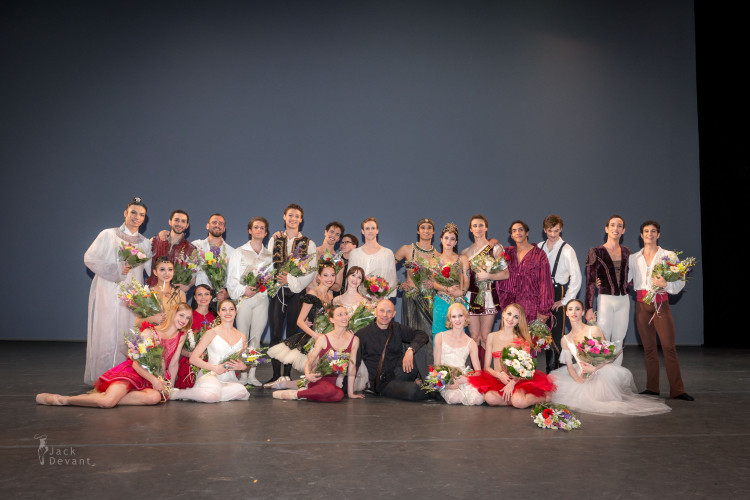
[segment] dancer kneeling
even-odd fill
[[[514,348],[530,353],[531,339],[523,309],[520,305],[514,303],[506,306],[501,315],[501,329],[488,335],[485,363],[485,370],[474,376],[469,376],[469,382],[483,394],[488,405],[499,406],[512,406],[518,408],[526,408],[535,404],[549,400],[548,394],[556,389],[552,379],[540,370],[534,370],[532,378],[520,378],[512,375],[503,361],[503,352],[505,348]]]
[[[452,329],[435,334],[434,359],[435,366],[443,365],[460,368],[465,373],[469,370],[465,362],[470,357],[472,366],[475,371],[481,370],[478,354],[478,347],[475,341],[468,336],[464,330],[468,324],[469,314],[463,304],[453,303],[448,307],[445,324]],[[480,405],[485,401],[482,394],[468,382],[466,376],[462,375],[439,392],[447,404]]]
[[[227,360],[231,356],[241,352],[247,345],[247,336],[232,326],[236,315],[236,309],[232,300],[228,298],[221,301],[218,306],[218,314],[222,324],[209,330],[203,335],[190,356],[190,364],[202,369],[193,388],[174,390],[171,399],[191,400],[201,402],[212,403],[236,400],[246,400],[250,397],[246,387],[237,381],[235,371],[243,371],[248,368],[241,360]],[[203,360],[203,353],[208,351],[208,361]]]
[[[564,404],[578,411],[601,414],[622,414],[643,416],[669,412],[671,408],[658,399],[650,396],[641,396],[637,394],[632,374],[629,370],[615,363],[611,363],[595,367],[588,363],[580,361],[576,346],[583,341],[584,337],[595,338],[604,338],[603,332],[596,326],[588,326],[583,324],[584,307],[581,301],[573,299],[566,305],[566,312],[571,324],[571,330],[562,340],[561,362],[567,364],[551,373],[555,378],[557,390],[552,396],[552,401],[557,404]],[[579,366],[575,367],[572,361],[577,361]]]
[[[41,393],[36,396],[36,403],[47,405],[68,405],[107,408],[111,408],[117,405],[153,405],[166,400],[166,387],[162,380],[129,358],[105,373],[95,382],[93,392],[74,396],[65,396],[57,394]],[[188,304],[180,303],[171,308],[162,324],[156,327],[150,325],[141,332],[142,337],[152,337],[163,347],[162,356],[165,369],[164,379],[171,379],[170,373],[177,373],[179,356],[174,356],[181,350],[185,337],[185,333],[191,324],[192,310]]]
[[[330,402],[337,402],[342,400],[344,396],[343,390],[336,384],[340,374],[323,375],[314,371],[320,361],[329,354],[348,357],[346,373],[349,398],[364,398],[364,394],[354,394],[354,383],[356,372],[356,356],[359,346],[359,339],[346,329],[349,321],[349,315],[345,306],[339,305],[332,308],[328,313],[329,318],[334,326],[334,330],[318,337],[312,350],[308,356],[304,369],[305,377],[308,382],[307,387],[301,390],[288,389],[274,392],[273,397],[279,399],[306,399],[311,401]],[[282,384],[296,384],[296,381],[287,381]]]

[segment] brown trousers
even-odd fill
[[[660,370],[656,336],[658,335],[661,344],[667,376],[670,386],[670,398],[685,393],[680,371],[679,362],[675,345],[675,328],[668,301],[661,302],[658,315],[654,316],[656,310],[654,306],[636,300],[636,321],[644,351],[647,379],[646,389],[659,393]]]

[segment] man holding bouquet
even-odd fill
[[[276,282],[280,288],[275,296],[270,301],[268,312],[268,320],[270,328],[270,348],[280,343],[284,337],[284,324],[286,320],[287,336],[295,333],[297,320],[302,306],[301,295],[316,275],[314,271],[298,277],[282,271],[282,266],[294,254],[300,257],[316,254],[316,246],[314,242],[300,233],[299,228],[303,220],[303,208],[296,204],[289,204],[284,212],[285,231],[278,237],[271,237],[268,244],[268,249],[271,253],[274,266],[277,271]],[[270,387],[282,377],[280,360],[272,359],[273,376],[263,387]],[[290,381],[291,369],[291,364],[286,364],[284,368],[283,378]]]
[[[168,222],[170,229],[168,236],[166,231],[162,231],[151,239],[152,263],[152,271],[146,281],[149,287],[154,287],[157,283],[158,279],[154,273],[156,260],[160,256],[165,255],[169,257],[170,261],[174,262],[176,257],[180,255],[190,256],[196,248],[186,239],[186,232],[189,227],[189,216],[185,211],[178,209],[173,211]],[[192,285],[181,284],[176,286],[186,293],[190,290]]]
[[[636,323],[643,346],[647,375],[646,389],[640,394],[659,395],[659,365],[656,336],[658,335],[661,343],[667,375],[670,386],[670,398],[693,402],[694,398],[685,392],[681,375],[675,343],[675,329],[667,294],[677,294],[685,287],[685,281],[681,279],[669,282],[661,275],[653,273],[653,267],[674,254],[659,247],[660,224],[650,219],[641,224],[640,231],[645,248],[629,257],[629,279],[636,291]],[[651,300],[645,300],[652,288],[660,290]]]
[[[191,244],[202,252],[211,252],[218,258],[222,253],[228,257],[232,255],[234,248],[227,244],[223,238],[225,231],[225,218],[221,213],[216,213],[211,215],[206,226],[208,233],[207,238],[194,240]],[[211,283],[204,270],[198,270],[195,282],[196,285],[205,284],[211,286]],[[228,295],[226,284],[225,287],[219,290],[214,290],[218,302],[224,300]]]

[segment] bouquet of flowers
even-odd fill
[[[613,362],[622,352],[617,350],[615,344],[606,342],[600,337],[594,337],[592,338],[585,336],[583,340],[576,345],[577,356],[578,360],[597,367]]]
[[[245,286],[249,286],[256,289],[259,294],[267,291],[270,295],[272,290],[274,296],[277,291],[278,284],[274,280],[276,273],[272,262],[266,265],[261,265],[255,271],[250,271],[242,277],[242,282]]]
[[[371,275],[366,277],[363,284],[368,295],[378,299],[386,297],[391,293],[390,285],[386,279],[376,275]]]
[[[502,356],[502,361],[511,375],[524,379],[530,379],[533,377],[536,365],[536,360],[527,349],[523,349],[520,345],[515,346],[508,346],[503,349]]]
[[[145,330],[154,328],[149,322],[143,322],[139,329],[132,328],[124,334],[127,350],[128,358],[139,365],[153,375],[160,379],[166,389],[167,395],[171,390],[171,384],[163,378],[165,373],[163,354],[164,348],[156,337],[154,333],[144,334]]]
[[[370,308],[372,307],[369,302],[368,304],[362,303],[357,308],[348,320],[347,331],[355,332],[374,322],[375,317]],[[327,314],[316,315],[314,329],[317,333],[324,334],[331,332],[334,328]]]
[[[340,272],[345,266],[343,259],[343,255],[341,251],[337,252],[336,254],[332,254],[327,248],[324,253],[318,258],[318,266],[324,262],[330,262],[334,265],[334,269],[336,273]]]
[[[219,324],[219,319],[213,319],[215,320],[210,322],[206,320],[202,323],[200,329],[195,333],[191,328],[187,333],[184,348],[189,351],[193,351],[206,331],[210,330]]]
[[[541,351],[549,349],[552,345],[553,341],[551,331],[547,325],[539,319],[536,319],[528,325],[532,340],[532,348],[531,353],[535,358]]]
[[[652,272],[652,278],[661,275],[668,282],[687,281],[687,275],[695,265],[697,261],[694,257],[689,257],[680,261],[677,256],[683,252],[679,251],[663,257],[662,260],[655,265]],[[650,305],[659,293],[665,293],[663,287],[653,286],[652,288],[644,298],[643,302]]]
[[[121,241],[120,247],[121,246],[120,250],[118,250],[118,255],[122,261],[131,266],[131,267],[135,267],[149,260],[148,258],[139,248]]]
[[[256,367],[260,364],[268,363],[270,360],[266,353],[267,348],[256,349],[248,346],[240,352],[235,353],[228,356],[223,360],[221,364],[227,363],[232,361],[239,360],[249,367]]]
[[[504,253],[496,259],[490,254],[484,255],[481,253],[472,258],[469,264],[476,274],[482,271],[492,274],[496,273],[507,268],[506,256]],[[480,305],[484,305],[486,301],[486,297],[489,293],[492,280],[478,281],[478,287],[479,291],[476,300],[476,304]]]
[[[190,284],[200,268],[197,263],[197,251],[194,251],[190,256],[186,256],[183,252],[176,256],[173,262],[174,266],[174,273],[171,282],[174,285],[186,285]]]
[[[550,403],[541,403],[535,405],[531,412],[531,416],[534,422],[541,428],[561,430],[569,431],[575,429],[580,428],[581,424],[580,420],[571,412],[567,406],[563,405],[554,405]]]
[[[227,275],[228,259],[223,247],[218,257],[214,255],[211,251],[200,253],[200,267],[205,273],[209,281],[210,286],[215,292],[225,288]]]
[[[461,279],[459,273],[459,265],[440,265],[437,269],[433,269],[433,273],[432,280],[437,283],[447,288],[460,284]]]
[[[302,257],[296,249],[283,264],[276,274],[285,273],[296,277],[300,277],[309,273],[317,269],[316,253],[309,254]],[[268,290],[268,296],[272,298],[276,295],[281,287],[280,287],[276,281],[276,287]]]
[[[405,292],[405,296],[411,296],[417,293],[424,296],[433,294],[433,290],[426,287],[425,282],[431,279],[433,272],[429,263],[419,256],[415,260],[405,262],[404,268],[412,272],[410,276],[415,288],[410,289]]]
[[[137,315],[144,318],[163,312],[161,302],[156,291],[151,290],[147,285],[142,285],[133,279],[130,283],[120,282],[119,287],[118,298],[124,301],[127,306]]]
[[[428,370],[428,374],[421,387],[427,393],[441,390],[450,384],[460,376],[464,374],[462,369],[445,365],[440,365],[434,366],[430,365]]]
[[[338,351],[331,349],[320,359],[312,371],[318,373],[322,376],[335,375],[342,375],[347,373],[347,369],[350,357],[349,353]]]

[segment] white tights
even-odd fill
[[[630,302],[630,297],[627,295],[620,296],[608,295],[598,295],[597,302],[597,324],[604,334],[605,340],[623,343],[627,332],[629,320]],[[613,363],[622,366],[622,354]]]

